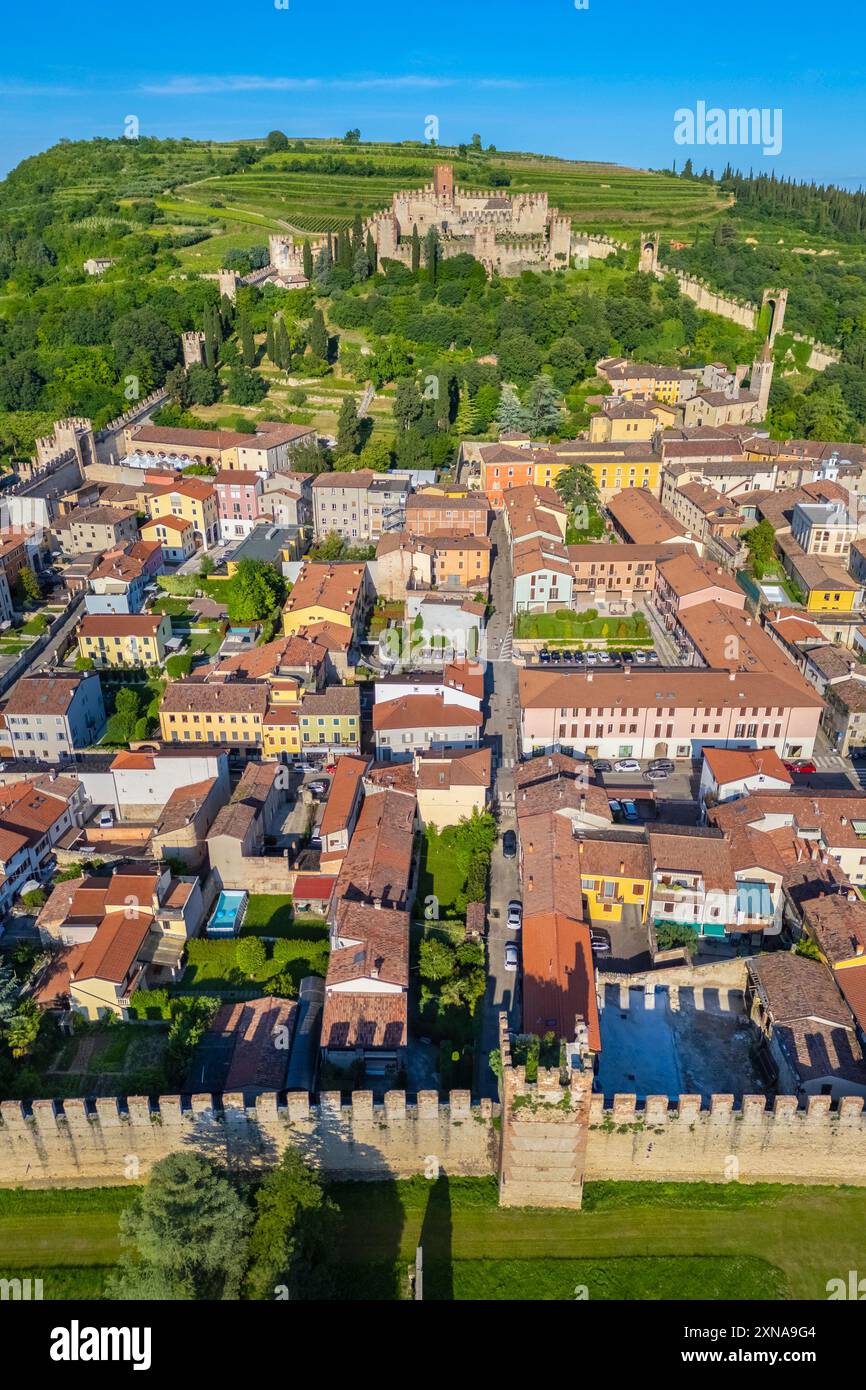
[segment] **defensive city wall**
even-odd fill
[[[274,1094],[259,1095],[254,1106],[245,1106],[241,1094],[162,1097],[155,1103],[143,1098],[51,1101],[3,1102],[0,1111],[0,1186],[48,1187],[141,1182],[157,1159],[189,1147],[235,1169],[273,1165],[287,1144],[297,1145],[311,1161],[330,1176],[368,1180],[426,1174],[482,1176],[499,1173],[505,1203],[579,1206],[584,1180],[761,1181],[866,1185],[866,1127],[862,1098],[846,1098],[833,1108],[826,1097],[815,1096],[801,1109],[794,1097],[781,1096],[768,1108],[763,1097],[711,1096],[703,1109],[700,1096],[650,1097],[639,1107],[634,1096],[619,1096],[607,1108],[601,1096],[561,1088],[544,1073],[530,1086],[516,1067],[506,1101],[506,1114],[494,1101],[471,1102],[468,1091],[453,1091],[445,1104],[432,1092],[423,1092],[409,1105],[403,1092],[388,1092],[383,1104],[374,1104],[370,1092],[355,1092],[347,1105],[328,1092],[313,1106],[305,1093],[289,1094],[285,1104]]]

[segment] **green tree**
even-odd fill
[[[266,961],[266,950],[264,944],[258,937],[251,936],[240,939],[236,948],[236,964],[247,976],[252,976],[263,967]]]
[[[414,424],[421,419],[424,411],[424,401],[417,383],[413,378],[405,378],[398,381],[392,409],[394,417],[400,429],[407,430]]]
[[[236,573],[231,582],[233,590],[230,605],[231,619],[239,624],[259,622],[272,615],[280,606],[284,598],[285,586],[283,579],[274,566],[260,560],[242,559],[238,564]]]
[[[162,1288],[162,1296],[203,1299],[233,1299],[238,1296],[245,1268],[251,1215],[241,1197],[211,1161],[192,1151],[179,1151],[155,1163],[144,1190],[120,1216],[121,1242],[129,1253],[108,1286],[110,1299],[140,1299],[143,1288]]]
[[[413,274],[417,274],[420,269],[421,259],[421,242],[416,223],[413,227],[411,243],[411,269]]]
[[[478,411],[467,387],[464,387],[460,394],[459,403],[454,423],[455,433],[462,438],[478,432]]]
[[[135,726],[140,714],[140,696],[133,687],[125,686],[118,691],[115,701],[114,712],[108,722],[106,733],[106,741],[115,744],[127,744],[134,738]]]
[[[257,372],[245,366],[234,367],[229,373],[228,380],[228,398],[231,403],[239,405],[248,405],[258,403],[267,393],[267,384]]]
[[[242,359],[245,366],[252,368],[256,361],[256,350],[254,334],[251,323],[248,317],[244,316],[239,320],[238,334],[241,347]]]
[[[322,310],[317,308],[314,313],[311,321],[309,333],[309,343],[313,355],[324,361],[329,361],[329,337]]]
[[[431,226],[425,238],[425,264],[433,283],[437,283],[439,274],[440,252],[439,234],[436,226]]]
[[[249,1263],[245,1284],[245,1294],[255,1300],[273,1300],[277,1286],[288,1286],[289,1296],[300,1292],[310,1297],[310,1279],[324,1251],[336,1208],[325,1195],[320,1178],[305,1162],[296,1148],[288,1147],[277,1166],[268,1173],[255,1195],[255,1216],[248,1247]]]
[[[446,943],[433,937],[423,939],[419,948],[419,973],[423,979],[435,982],[447,980],[454,975],[456,968],[456,956],[453,948]]]
[[[16,1012],[20,995],[20,984],[11,965],[3,963],[0,966],[0,1031],[8,1024]]]
[[[187,376],[189,400],[191,404],[206,406],[214,404],[219,400],[222,389],[218,371],[199,364],[190,367]]]
[[[31,998],[20,1001],[13,1016],[5,1026],[5,1037],[13,1057],[18,1058],[25,1056],[30,1052],[37,1038],[42,1018],[42,1013],[37,1004]]]
[[[775,531],[770,521],[765,519],[749,530],[742,533],[749,556],[750,567],[753,575],[758,580],[762,579],[775,552]]]
[[[29,565],[24,565],[19,572],[17,582],[17,587],[25,603],[37,603],[42,599],[41,589],[36,574]]]
[[[337,430],[337,452],[343,454],[357,454],[362,439],[362,426],[358,416],[358,402],[356,396],[347,394],[343,399],[338,417]]]
[[[551,378],[542,374],[535,378],[527,395],[527,410],[529,429],[533,436],[556,434],[561,429],[563,420],[562,398]]]
[[[313,277],[313,261],[311,245],[309,238],[305,238],[303,244],[302,252],[303,264],[303,273],[307,280],[311,282]]]
[[[278,130],[274,130],[269,132],[266,138],[266,146],[268,150],[275,151],[282,151],[288,148],[288,140],[284,133]]]
[[[502,387],[495,418],[495,423],[500,433],[522,433],[527,431],[529,427],[529,413],[522,405],[513,386],[506,384]]]

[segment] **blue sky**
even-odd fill
[[[648,167],[664,167],[691,154],[696,164],[720,169],[726,161],[801,177],[866,184],[866,86],[861,58],[866,31],[862,0],[732,0],[703,8],[692,0],[588,0],[588,9],[577,10],[574,0],[314,0],[249,0],[151,0],[144,6],[94,0],[73,5],[54,2],[43,8],[9,6],[4,17],[4,62],[0,80],[0,174],[59,139],[121,134],[126,116],[138,116],[142,134],[224,138],[256,136],[276,127],[291,135],[340,134],[357,124],[366,139],[423,138],[426,117],[437,116],[443,144],[467,139],[477,130],[486,144]],[[706,106],[782,109],[782,154],[766,159],[758,147],[705,146],[691,151],[674,143],[674,112]]]

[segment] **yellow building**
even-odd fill
[[[216,488],[204,478],[189,477],[170,484],[157,486],[152,489],[148,498],[148,512],[151,519],[173,516],[191,523],[194,529],[197,548],[207,549],[218,542],[220,535]]]
[[[809,590],[806,603],[807,610],[812,613],[852,613],[858,608],[862,589],[835,584],[828,587],[820,586]]]
[[[235,680],[225,682],[173,681],[167,685],[160,707],[160,727],[162,740],[172,743],[204,743],[259,748],[263,746],[263,730],[269,697],[268,686],[263,682]]]
[[[298,716],[301,751],[314,749],[359,751],[361,727],[360,714],[360,693],[357,687],[332,686],[319,693],[305,695]]]
[[[592,416],[589,423],[589,442],[594,443],[618,442],[635,443],[651,443],[659,427],[659,421],[649,404],[612,397],[605,401],[602,411]]]
[[[633,915],[640,924],[646,922],[651,896],[652,864],[648,844],[585,839],[579,846],[582,891],[586,912],[592,925],[603,925],[622,921],[624,916]]]
[[[347,629],[355,638],[360,637],[366,617],[368,591],[365,565],[306,562],[283,609],[283,631],[287,636],[319,623],[328,623]]]
[[[166,615],[142,613],[138,614],[86,614],[78,628],[78,641],[80,656],[91,659],[96,667],[146,667],[163,666],[166,656],[166,645],[171,637],[171,621]]]

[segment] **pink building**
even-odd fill
[[[236,469],[219,471],[214,480],[222,541],[242,539],[250,533],[261,516],[261,500],[264,490],[264,475],[256,471]]]
[[[593,758],[698,758],[704,746],[727,748],[771,748],[786,759],[811,756],[823,708],[823,700],[801,681],[787,686],[777,675],[688,669],[660,672],[638,670],[566,672],[528,667],[519,673],[522,755],[553,751],[586,753]]]

